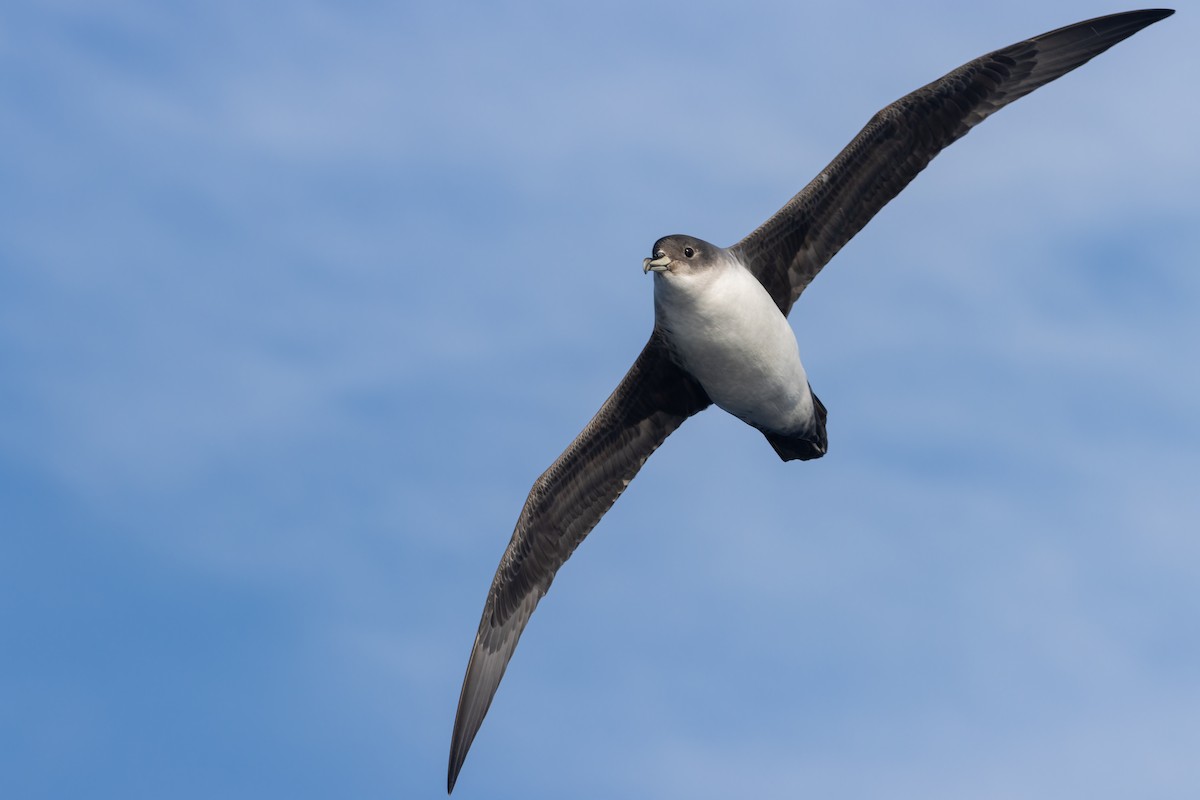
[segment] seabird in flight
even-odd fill
[[[452,791],[468,750],[482,722],[524,627],[558,570],[624,490],[653,451],[686,419],[714,403],[760,431],[783,461],[817,459],[826,452],[826,409],[812,391],[786,314],[820,269],[941,151],[995,111],[1068,72],[1173,11],[1162,9],[1115,14],[1064,27],[979,57],[882,109],[822,172],[766,222],[732,247],[722,248],[690,236],[674,235],[657,240],[642,269],[653,273],[655,322],[650,338],[626,376],[581,433],[533,484],[491,585],[462,686],[449,754],[448,791]]]

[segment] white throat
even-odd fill
[[[722,251],[715,262],[694,271],[656,273],[654,280],[656,322],[664,330],[681,365],[699,381],[715,404],[751,425],[780,434],[792,433],[808,426],[813,414],[812,397],[793,331],[761,283],[728,251]]]

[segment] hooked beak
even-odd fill
[[[645,258],[643,261],[644,274],[650,271],[659,272],[668,270],[671,259],[668,256],[664,255],[655,259]]]

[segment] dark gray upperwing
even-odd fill
[[[461,691],[452,738],[449,761],[448,788],[451,792],[468,750],[480,726],[524,627],[558,570],[633,479],[648,457],[685,419],[712,403],[698,383],[673,362],[657,328],[624,379],[566,451],[535,481],[491,585]]]
[[[785,314],[822,267],[927,165],[941,151],[995,111],[1072,70],[1145,27],[1175,12],[1163,9],[1120,13],[1067,26],[979,57],[880,110],[845,149],[818,176],[764,224],[734,246]]]

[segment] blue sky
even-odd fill
[[[682,231],[728,245],[799,191],[879,107],[978,54],[1061,25],[1128,7],[1103,3],[620,3],[583,9],[554,4],[58,2],[9,4],[0,31],[0,568],[0,793],[7,797],[442,797],[453,708],[486,589],[529,486],[615,387],[650,330],[653,308],[640,261],[658,236]],[[830,409],[828,457],[783,465],[758,433],[711,410],[670,438],[565,569],[531,623],[461,776],[455,798],[998,797],[1186,798],[1200,793],[1200,497],[1198,205],[1197,22],[1187,8],[993,118],[944,154],[821,273],[791,314],[813,385]]]

